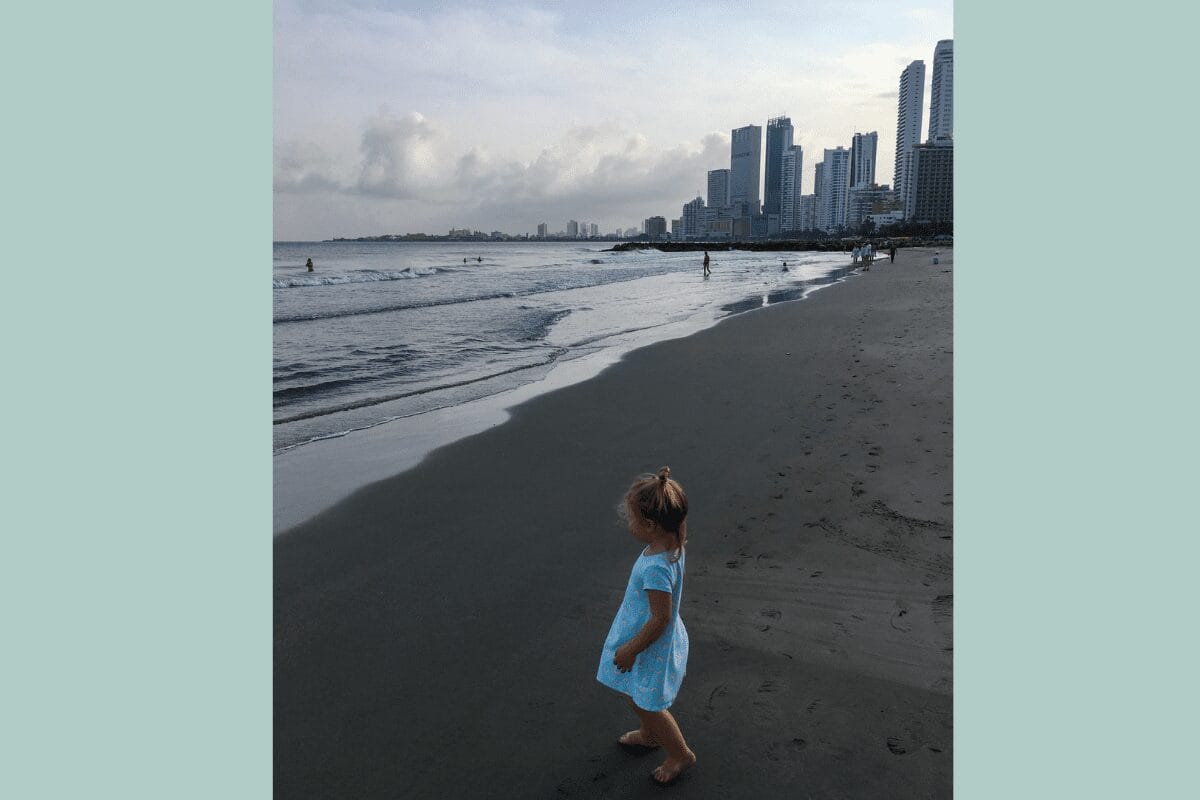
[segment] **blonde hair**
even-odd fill
[[[687,540],[686,516],[688,509],[688,500],[683,487],[676,481],[670,478],[670,467],[664,466],[654,475],[647,475],[635,481],[626,493],[624,499],[624,510],[628,519],[645,522],[654,526],[675,538],[676,546],[670,561],[677,561],[680,557]]]

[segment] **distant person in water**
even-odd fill
[[[708,277],[711,271],[710,268],[710,257],[707,250],[704,251],[703,266],[703,276]]]
[[[482,262],[482,258],[477,256],[477,262]]]
[[[312,259],[308,257],[306,265],[308,272],[314,272],[314,265]]]
[[[468,263],[468,259],[464,257],[463,261],[464,265],[466,263]]]

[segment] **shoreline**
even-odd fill
[[[514,407],[550,392],[592,379],[634,351],[665,341],[683,338],[718,326],[730,319],[774,304],[804,300],[815,292],[859,274],[858,269],[847,266],[835,269],[826,276],[805,280],[768,293],[765,298],[726,304],[716,309],[724,313],[714,318],[700,316],[613,337],[613,345],[557,362],[540,378],[465,402],[382,421],[287,447],[273,453],[273,533],[279,535],[373,483],[400,475],[421,463],[431,452],[507,421]]]
[[[596,660],[637,548],[616,518],[616,502],[634,475],[668,464],[690,494],[689,556],[682,611],[693,647],[675,714],[700,762],[676,791],[695,798],[742,796],[951,796],[953,744],[952,252],[944,248],[939,267],[924,253],[908,251],[830,292],[732,317],[691,336],[641,348],[592,379],[539,396],[515,408],[508,422],[436,450],[410,471],[372,485],[275,539],[275,790],[287,797],[657,797],[644,776],[657,761],[626,756],[612,741],[633,722],[622,700],[594,681]]]

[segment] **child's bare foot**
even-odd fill
[[[628,750],[640,752],[655,749],[660,745],[650,735],[641,729],[631,731],[627,732],[619,737],[618,742],[621,746]]]
[[[680,759],[669,757],[652,772],[651,779],[657,784],[664,787],[673,785],[684,772],[696,763],[697,759],[694,753],[689,750],[685,757]]]

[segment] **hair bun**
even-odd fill
[[[658,475],[659,480],[664,482],[667,481],[670,475],[670,469],[668,466],[664,466],[659,470]]]

